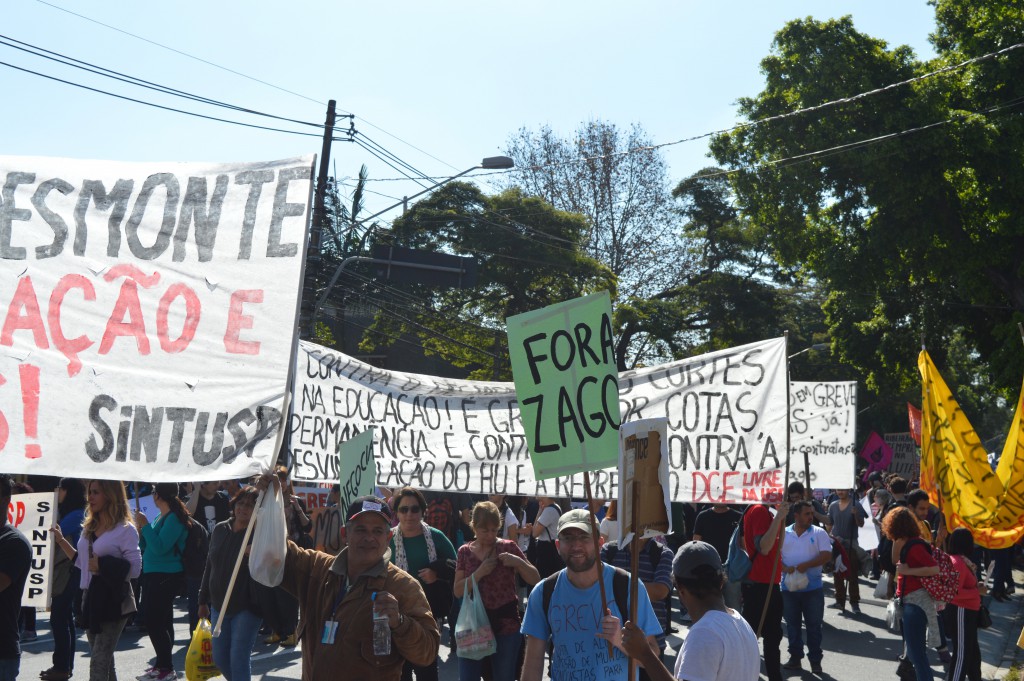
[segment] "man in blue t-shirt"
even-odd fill
[[[531,593],[521,630],[526,636],[525,658],[521,677],[522,681],[538,681],[542,678],[545,653],[548,641],[553,644],[550,678],[554,681],[588,678],[597,681],[627,681],[628,658],[621,647],[622,622],[628,617],[620,613],[614,597],[613,586],[614,568],[599,561],[588,510],[574,509],[562,515],[558,521],[556,547],[566,567],[551,578],[556,580],[546,614],[543,601],[544,581],[540,582]],[[646,591],[638,590],[637,626],[647,633],[650,644],[657,647],[656,638],[662,631]],[[610,614],[601,615],[601,597],[598,576],[598,569],[603,570],[604,589]],[[608,641],[615,646],[610,654]]]

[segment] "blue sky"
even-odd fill
[[[328,99],[336,99],[340,110],[354,113],[359,132],[428,176],[449,176],[499,152],[510,134],[522,126],[547,125],[567,135],[583,120],[600,119],[624,126],[639,122],[658,144],[734,125],[736,98],[755,95],[762,87],[758,63],[768,53],[773,35],[788,20],[809,15],[821,19],[851,14],[858,29],[894,45],[909,44],[921,58],[934,56],[926,37],[934,27],[934,11],[924,0],[636,1],[632,3],[570,0],[554,1],[336,2],[297,0],[285,3],[179,0],[163,3],[116,0],[6,0],[1,35],[170,87],[284,117],[322,124]],[[0,86],[6,94],[0,113],[0,153],[7,155],[162,161],[228,161],[276,159],[320,152],[320,140],[201,120],[108,97],[0,66]],[[316,131],[144,91],[0,46],[0,61],[135,98],[244,122]],[[401,175],[354,144],[336,143],[331,161],[339,177],[352,177],[365,162],[372,181],[365,216],[421,189],[410,181],[389,181]],[[665,148],[673,184],[706,165],[706,139]],[[95,23],[102,23],[215,64],[221,69]],[[224,70],[229,69],[291,91],[286,92]]]

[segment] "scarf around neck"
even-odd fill
[[[395,563],[398,567],[407,572],[409,571],[408,560],[404,545],[404,539],[400,529],[394,534],[395,552]],[[429,563],[434,563],[437,559],[437,552],[430,526],[421,520],[423,534],[426,544]]]

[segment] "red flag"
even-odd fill
[[[908,410],[909,426],[910,433],[916,444],[920,447],[921,445],[921,427],[922,415],[921,410],[915,407],[912,403],[908,402],[907,405]]]

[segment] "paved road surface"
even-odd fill
[[[883,602],[870,598],[861,601],[863,615],[842,614],[833,607],[827,607],[824,625],[824,674],[815,677],[806,667],[803,672],[786,672],[791,679],[830,679],[838,681],[857,681],[895,679],[896,658],[902,649],[898,637],[886,631],[884,626],[885,606]],[[994,626],[979,636],[983,655],[983,679],[1002,679],[1018,651],[1015,645],[1024,620],[1024,597],[1019,594],[1006,603],[992,602]],[[277,681],[301,679],[300,651],[265,644],[259,640],[253,654],[253,677],[255,681]],[[115,660],[120,681],[132,681],[148,667],[152,660],[152,650],[147,636],[129,630],[122,636]],[[39,613],[38,625],[39,640],[24,645],[20,677],[24,681],[35,681],[40,671],[50,668],[52,646],[47,613]],[[179,643],[174,654],[176,669],[183,672],[187,630],[183,599],[179,599],[176,628]],[[458,681],[457,663],[446,644],[446,630],[442,635],[440,678],[444,681]],[[88,678],[88,646],[83,633],[78,640],[75,680],[84,681]],[[674,654],[687,630],[687,625],[676,622],[677,632],[668,637],[672,655],[669,666],[674,663]],[[938,679],[945,679],[945,670],[932,650],[933,667]],[[826,578],[826,605],[833,603],[831,587]],[[871,594],[874,585],[862,580],[861,592]],[[1024,574],[1017,572],[1017,584],[1024,584]],[[788,658],[783,641],[783,660]]]

